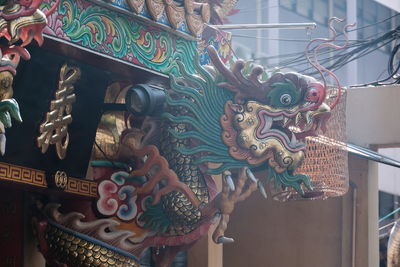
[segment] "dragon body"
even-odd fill
[[[330,107],[320,99],[325,97],[322,84],[310,77],[292,73],[287,74],[277,73],[261,85],[246,89],[238,87],[244,86],[238,78],[246,79],[247,84],[252,82],[241,75],[240,69],[236,71],[236,75],[222,65],[212,48],[209,52],[218,71],[210,70],[198,65],[197,70],[200,76],[194,76],[185,72],[185,67],[180,64],[181,80],[171,76],[172,89],[167,98],[168,111],[163,114],[165,120],[161,132],[160,152],[169,161],[169,167],[176,173],[180,180],[192,190],[201,203],[202,207],[207,206],[210,198],[205,177],[211,174],[221,174],[227,171],[234,172],[241,168],[250,168],[264,165],[270,171],[266,181],[274,180],[276,187],[292,187],[302,195],[305,189],[312,190],[308,176],[301,174],[295,174],[295,170],[300,166],[304,158],[305,145],[302,141],[304,137],[315,133],[329,117]],[[202,220],[202,209],[194,206],[182,192],[172,192],[162,197],[163,210],[171,224],[167,234],[185,234],[193,230]],[[298,127],[297,132],[291,131],[288,127]],[[240,68],[241,62],[237,62],[234,68]],[[207,163],[214,163],[212,168]]]
[[[165,123],[162,132],[161,145],[160,147],[161,155],[165,157],[169,163],[170,168],[177,174],[181,182],[185,183],[193,192],[200,202],[207,204],[209,200],[208,190],[206,183],[199,167],[194,163],[195,159],[190,155],[186,155],[179,152],[179,148],[184,148],[188,146],[188,140],[182,140],[175,138],[171,131],[183,134],[187,132],[187,124]],[[194,228],[199,222],[201,218],[201,212],[199,208],[192,205],[192,204],[186,196],[180,192],[174,191],[163,197],[162,202],[166,215],[171,222],[171,226],[168,230],[168,234],[173,235],[183,235],[193,230]]]
[[[191,240],[199,238],[200,234],[197,230],[203,225],[207,225],[232,199],[222,204],[221,195],[216,194],[216,187],[211,175],[222,175],[226,184],[230,185],[231,191],[235,193],[235,182],[254,183],[265,194],[264,183],[273,182],[276,189],[291,187],[301,194],[312,189],[309,176],[295,172],[303,161],[306,147],[303,141],[306,136],[315,135],[317,130],[323,129],[326,121],[330,116],[330,107],[325,101],[326,94],[324,85],[310,77],[295,73],[276,73],[264,81],[259,81],[258,76],[263,72],[260,67],[253,68],[247,76],[242,73],[244,63],[238,60],[230,70],[223,65],[214,49],[210,48],[209,53],[215,68],[204,67],[197,63],[196,67],[197,75],[187,73],[184,66],[178,61],[181,76],[177,77],[171,76],[171,90],[167,92],[166,107],[161,119],[148,118],[142,129],[146,133],[140,146],[132,149],[132,154],[138,163],[136,169],[125,174],[126,180],[145,176],[143,183],[133,185],[132,191],[137,206],[141,206],[144,198],[149,198],[143,208],[132,217],[119,217],[124,221],[135,221],[150,232],[142,237],[154,247],[170,240],[176,246],[185,245]],[[104,180],[99,187],[100,198],[97,204],[98,210],[105,215],[110,215],[117,211],[117,206],[110,211],[107,205],[110,195],[102,184],[110,182]],[[263,167],[268,170],[268,177],[258,180],[250,170],[254,167]],[[241,191],[235,194],[248,196],[242,185]],[[126,230],[131,228],[125,224],[120,229]],[[152,129],[148,131],[148,125],[152,125]],[[216,241],[222,236],[215,236]],[[156,238],[162,236],[162,241]]]

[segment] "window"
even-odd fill
[[[329,10],[328,0],[298,0],[297,2],[292,0],[281,0],[279,5],[309,19],[318,23],[322,25],[327,25],[328,19]],[[345,0],[337,0],[340,11],[345,14]],[[336,6],[336,0],[335,3]]]
[[[323,0],[313,0],[314,3],[313,8],[314,6],[313,15],[313,19],[317,22],[324,25],[327,25],[328,21],[328,17],[329,11],[328,2]]]
[[[292,10],[294,5],[294,1],[292,0],[280,0],[280,4],[281,6],[290,10]]]
[[[358,32],[358,39],[364,39],[375,38],[384,34],[392,29],[392,19],[386,20],[392,16],[392,11],[388,8],[371,0],[358,0],[357,4],[358,6],[358,15],[357,13],[358,21],[358,28],[362,28]],[[385,45],[379,49],[384,52],[390,53],[391,49],[391,45]],[[376,46],[382,45],[381,43]],[[384,20],[387,21],[380,22]]]
[[[313,6],[312,5],[312,1],[306,0],[298,0],[296,4],[296,12],[301,15],[306,17],[310,17],[312,13]]]

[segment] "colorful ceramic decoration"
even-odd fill
[[[177,69],[176,61],[186,62],[185,63],[189,71],[194,70],[193,63],[190,59],[195,57],[197,42],[194,40],[189,40],[151,25],[144,23],[136,18],[107,9],[88,1],[60,0],[59,9],[49,19],[49,26],[45,32],[55,38],[101,55],[106,55],[133,65],[147,68],[164,74],[175,73]],[[43,7],[46,8],[52,4],[53,0],[45,0]]]
[[[161,25],[167,29],[172,29],[176,31],[176,33],[187,35],[192,35],[186,37],[201,37],[204,26],[204,24],[210,22],[210,8],[208,3],[204,3],[191,0],[180,1],[172,0],[129,0],[125,1],[117,0],[110,1],[96,0],[93,2],[102,2],[111,7],[118,8],[155,24]]]

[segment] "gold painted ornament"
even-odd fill
[[[40,126],[40,135],[37,139],[37,143],[42,153],[46,153],[49,145],[56,145],[56,149],[59,159],[65,159],[69,142],[68,125],[73,122],[71,114],[72,110],[72,105],[76,99],[74,92],[74,85],[80,77],[81,73],[80,68],[64,64],[61,68],[59,82],[57,91],[55,93],[55,99],[51,101],[49,113],[47,112],[45,121]]]

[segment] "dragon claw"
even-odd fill
[[[250,179],[255,183],[257,183],[258,180],[257,180],[252,172],[249,168],[246,168],[246,174],[249,179]]]
[[[137,194],[140,195],[147,194],[151,193],[156,186],[164,179],[166,183],[165,186],[154,194],[153,205],[158,204],[162,196],[167,194],[173,191],[179,191],[185,195],[192,204],[197,207],[200,205],[200,201],[198,200],[196,196],[193,192],[185,183],[181,182],[174,171],[170,169],[168,163],[166,159],[160,155],[157,146],[150,145],[143,148],[134,151],[136,155],[145,158],[144,166],[137,170],[132,171],[129,176],[142,176],[147,174],[154,166],[158,166],[157,172],[151,176],[148,182],[142,187],[137,189]]]
[[[233,243],[234,241],[234,239],[232,238],[227,237],[223,236],[221,236],[217,238],[217,242],[218,244],[222,244]]]
[[[258,188],[259,189],[261,194],[262,194],[265,199],[267,199],[267,194],[262,182],[260,180],[257,182]]]
[[[266,196],[265,190],[260,182],[255,178],[253,173],[247,168],[241,168],[241,169],[236,180],[236,186],[234,183],[230,172],[226,170],[223,174],[224,183],[222,191],[214,204],[217,211],[221,214],[218,225],[214,231],[212,236],[215,243],[219,244],[222,243],[231,243],[235,241],[231,238],[225,237],[224,234],[230,219],[230,215],[233,211],[236,203],[244,200],[250,196],[258,187],[262,194]]]
[[[231,176],[232,175],[225,175],[224,177],[225,181],[229,187],[229,188],[231,191],[235,191],[235,185]]]

